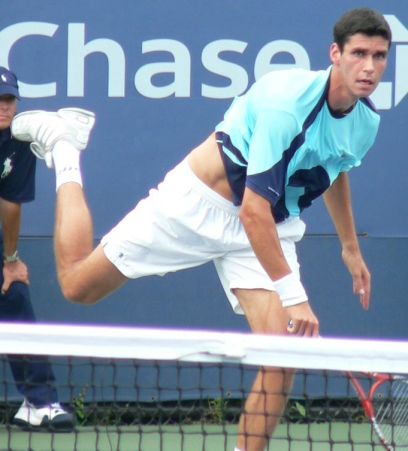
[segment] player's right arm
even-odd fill
[[[291,270],[282,251],[274,219],[271,213],[271,206],[270,202],[249,188],[246,187],[240,211],[240,219],[242,223],[252,247],[258,259],[272,280],[278,280],[290,274]]]
[[[278,283],[283,279],[292,286],[286,288],[285,292],[296,292],[296,287],[301,283],[295,278],[291,279],[290,276],[292,272],[282,250],[275,223],[271,210],[271,205],[268,200],[254,192],[250,188],[246,188],[244,194],[243,200],[240,211],[240,218],[255,254],[269,276],[273,281]],[[293,330],[288,331],[299,335],[312,336],[317,336],[319,329],[318,321],[305,297],[301,303],[294,305],[287,309],[290,318],[296,326]],[[276,290],[282,299],[281,293]],[[303,286],[301,290],[304,294]]]

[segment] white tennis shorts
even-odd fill
[[[106,257],[128,278],[133,279],[150,275],[163,275],[167,273],[197,266],[213,261],[229,302],[236,313],[243,313],[238,301],[232,290],[237,288],[246,289],[264,289],[274,291],[274,285],[255,255],[239,218],[239,208],[212,190],[196,177],[189,166],[187,160],[183,160],[180,164],[170,171],[156,189],[150,190],[148,197],[142,200],[107,234],[101,239]],[[276,225],[283,252],[293,272],[299,277],[299,266],[296,253],[295,243],[301,239],[305,230],[305,224],[297,217]]]

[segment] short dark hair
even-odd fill
[[[371,37],[374,36],[380,36],[387,40],[390,48],[392,37],[392,33],[389,25],[382,14],[374,10],[367,8],[362,8],[358,9],[354,9],[347,12],[338,20],[334,27],[333,32],[334,41],[342,51],[349,38],[357,33],[361,33]]]

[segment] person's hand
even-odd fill
[[[342,253],[342,257],[345,264],[351,275],[353,284],[353,293],[359,296],[362,307],[366,310],[368,310],[370,301],[371,287],[371,276],[369,271],[364,261],[360,252],[351,252],[343,249]]]
[[[288,333],[294,335],[308,337],[319,337],[319,323],[317,318],[313,312],[308,301],[303,303],[288,307],[286,309],[289,319],[287,329]]]
[[[20,260],[8,263],[4,263],[3,270],[3,280],[4,278],[3,284],[1,288],[1,293],[4,294],[7,292],[10,286],[14,282],[21,282],[29,285],[29,280],[28,269],[25,263]]]

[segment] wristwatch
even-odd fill
[[[18,251],[17,250],[11,255],[4,255],[3,258],[4,263],[12,263],[18,261],[19,259]]]

